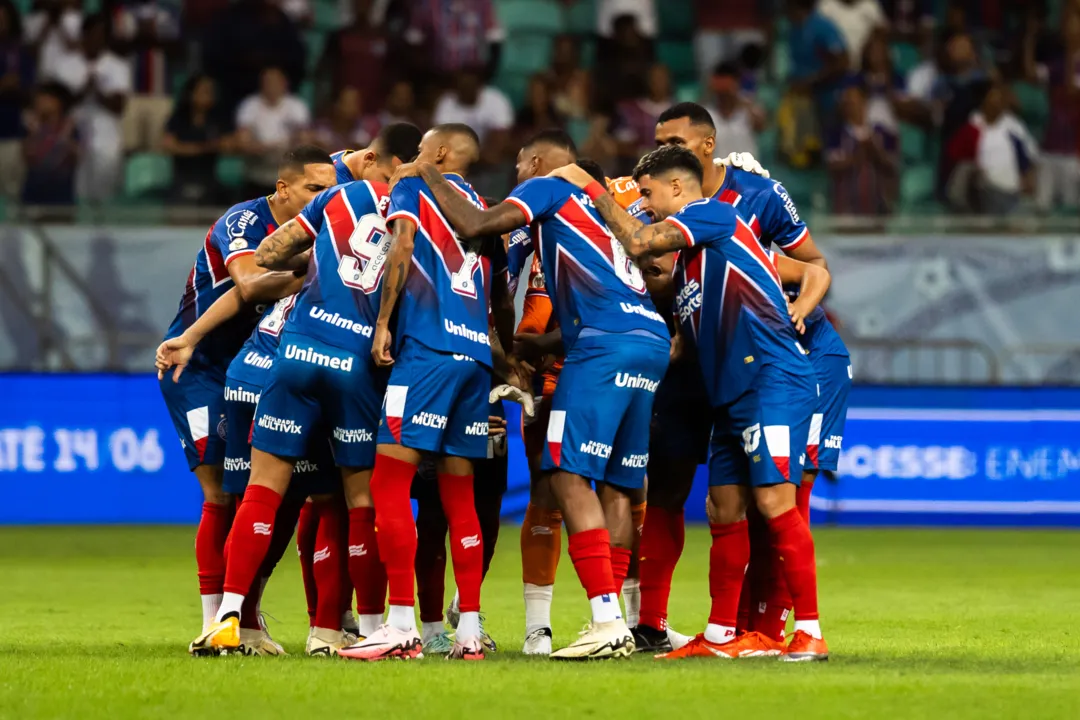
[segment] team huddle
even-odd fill
[[[614,658],[647,651],[661,660],[777,656],[792,662],[829,658],[818,620],[816,566],[809,524],[809,497],[817,471],[836,469],[851,378],[848,352],[818,305],[830,285],[826,264],[785,190],[748,155],[713,162],[716,129],[704,107],[681,102],[659,116],[655,149],[640,160],[630,178],[609,179],[560,131],[541,132],[520,149],[517,186],[503,202],[484,201],[464,178],[479,156],[478,136],[466,125],[388,125],[367,149],[334,154],[306,145],[284,155],[274,194],[236,205],[212,226],[188,278],[179,311],[156,355],[162,393],[205,498],[195,544],[204,626],[188,650],[194,655],[284,653],[267,632],[258,607],[266,582],[296,534],[311,624],[306,653],[372,661],[443,653],[450,659],[480,660],[497,648],[481,622],[481,587],[496,546],[507,468],[503,399],[521,404],[524,446],[530,473],[530,499],[520,537],[526,625],[523,653],[570,660]],[[667,626],[668,596],[683,542],[683,507],[698,464],[708,465],[711,611],[704,632],[688,638]],[[553,651],[550,610],[565,524],[570,558],[591,606],[591,622],[575,641]],[[457,591],[443,617],[447,534]],[[523,316],[516,325],[514,299],[520,277],[527,275]],[[795,632],[784,637],[792,610]]]

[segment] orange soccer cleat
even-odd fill
[[[794,633],[781,658],[782,661],[793,662],[827,661],[829,656],[828,648],[823,638],[815,638],[801,629]]]
[[[725,643],[721,644],[710,642],[701,633],[684,646],[677,650],[654,656],[659,660],[681,659],[691,657],[711,657],[729,659],[772,656],[779,655],[782,650],[782,646],[756,632],[749,632],[739,636]]]

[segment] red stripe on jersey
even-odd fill
[[[737,221],[736,229],[733,238],[737,243],[748,250],[778,285],[781,285],[778,271],[748,225],[739,217]]]
[[[324,214],[327,226],[338,257],[348,256],[352,254],[349,243],[351,235],[356,226],[356,219],[351,207],[348,202],[343,189],[335,194],[327,203],[324,209]]]
[[[696,251],[684,251],[679,254],[683,262],[685,285],[689,286],[691,282],[696,282],[698,286],[697,296],[701,301],[692,311],[690,319],[694,340],[698,339],[700,326],[701,310],[704,303],[704,282],[705,260],[706,253],[703,249]]]
[[[781,475],[786,480],[790,480],[790,458],[785,456],[773,456],[773,461]]]
[[[607,259],[608,263],[614,266],[614,253],[612,245],[612,238],[605,227],[598,222],[572,195],[569,200],[557,211],[557,215],[580,235],[598,252]]]
[[[224,259],[217,247],[212,241],[212,237],[216,223],[209,230],[204,241],[204,248],[207,258],[207,263],[213,285],[216,286],[222,282],[230,278]]]
[[[759,219],[756,215],[751,219],[749,226],[756,238],[760,241],[761,235],[761,227]]]
[[[422,191],[419,196],[419,219],[422,227],[435,248],[442,258],[449,273],[453,274],[460,270],[464,262],[464,252],[453,230],[434,204]]]
[[[722,202],[737,206],[741,200],[741,195],[737,192],[731,189],[724,189],[714,198]]]

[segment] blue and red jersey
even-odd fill
[[[406,178],[396,184],[391,194],[387,222],[413,222],[416,227],[412,265],[400,304],[396,338],[397,343],[409,338],[435,351],[468,356],[490,368],[489,320],[491,261],[481,255],[479,245],[463,243],[441,211],[423,178]],[[463,178],[455,174],[446,174],[447,180],[476,207],[486,209],[483,200]]]
[[[235,205],[213,224],[208,232],[187,280],[177,313],[166,334],[165,339],[177,338],[198,319],[213,303],[234,285],[227,267],[239,257],[253,254],[262,240],[276,228],[267,198],[261,197]],[[251,333],[258,316],[253,312],[245,312],[215,329],[198,345],[192,362],[224,371]]]
[[[345,157],[354,151],[346,149],[331,154],[331,158],[335,169],[336,177],[336,181],[339,185],[356,181],[358,179],[353,176],[352,172],[345,162]]]
[[[713,198],[736,207],[764,248],[768,251],[774,244],[788,254],[811,237],[809,229],[801,219],[793,201],[783,185],[776,181],[733,167],[727,167],[723,184]],[[827,318],[823,309],[818,305],[804,321],[806,332],[800,339],[812,355],[835,355],[848,356],[847,348]]]
[[[644,331],[666,338],[667,334],[663,318],[655,311],[639,269],[626,255],[620,243],[611,233],[586,194],[565,180],[544,177],[527,180],[516,188],[507,199],[525,214],[542,267],[547,291],[563,334],[564,346],[568,352],[581,331],[586,328],[611,333],[620,333]]]
[[[813,369],[797,337],[787,311],[787,301],[770,251],[763,248],[749,225],[733,206],[707,198],[689,203],[677,213],[663,220],[676,226],[685,237],[688,247],[679,253],[674,272],[678,315],[683,331],[695,344],[711,404],[716,408],[731,403],[751,388],[755,378],[763,367],[772,366],[784,372],[813,377]]]
[[[386,184],[357,181],[327,189],[315,197],[297,216],[297,221],[314,240],[309,268],[302,288],[288,317],[285,329],[362,355],[370,345],[379,311],[382,279],[391,238],[386,225],[385,215],[389,202]]]

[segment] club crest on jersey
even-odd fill
[[[247,242],[244,238],[240,237],[232,241],[228,246],[228,251],[233,252],[238,251],[247,248]]]

